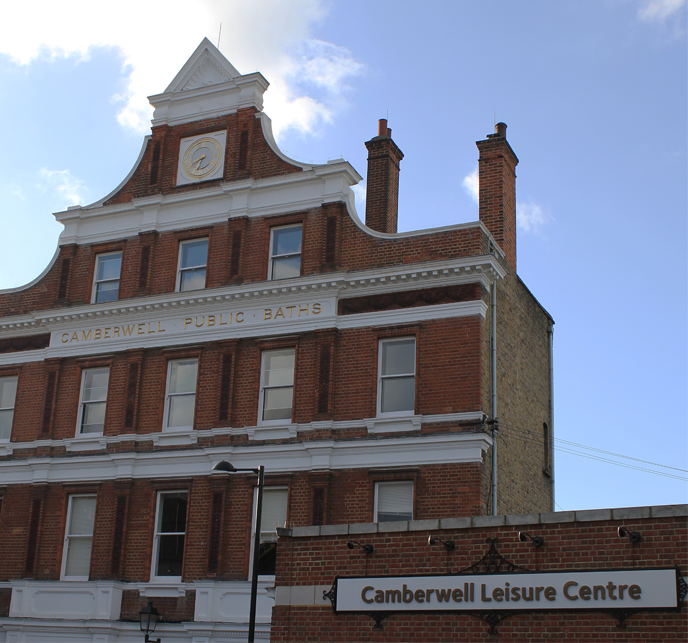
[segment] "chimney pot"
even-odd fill
[[[391,130],[388,129],[387,124],[388,123],[387,119],[379,119],[378,124],[378,136],[389,136],[391,131]]]
[[[495,130],[496,134],[500,137],[506,138],[506,134],[507,126],[504,122],[500,122],[495,125]]]

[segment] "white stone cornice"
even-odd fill
[[[262,463],[270,473],[378,467],[396,467],[482,461],[483,454],[492,443],[489,435],[479,432],[445,432],[411,436],[379,437],[371,439],[309,441],[288,443],[258,442],[248,446],[227,446],[144,452],[116,453],[84,453],[67,457],[14,459],[3,462],[3,484],[19,484],[86,482],[131,478],[177,478],[209,475],[213,464],[222,459],[230,459],[236,467],[253,468]],[[130,434],[122,437],[151,441],[151,436],[134,436]],[[55,445],[65,444],[67,440],[41,441],[42,446],[49,442]],[[30,448],[31,443],[11,443],[16,448]],[[197,431],[198,437],[208,432]],[[227,431],[213,428],[212,432]]]
[[[279,303],[295,298],[336,292],[339,298],[345,298],[478,282],[487,287],[494,281],[505,277],[506,271],[492,255],[478,255],[432,262],[400,265],[356,271],[310,275],[286,280],[259,282],[179,293],[168,293],[146,297],[125,299],[104,304],[92,304],[40,311],[28,315],[0,317],[0,338],[44,332],[55,325],[78,322],[86,322],[116,317],[137,316],[150,317],[173,311],[199,307],[211,309],[232,302],[272,299]]]

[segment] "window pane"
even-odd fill
[[[383,379],[381,383],[382,384],[381,405],[380,412],[385,413],[399,411],[413,411],[415,407],[414,401],[415,389],[415,377],[399,377]]]
[[[96,298],[95,303],[99,303],[112,301],[116,301],[118,298],[119,280],[114,281],[110,281],[97,284],[96,289]]]
[[[412,338],[404,340],[391,342],[383,342],[382,347],[382,375],[407,374],[411,374],[415,372],[415,339]]]
[[[189,427],[193,426],[195,402],[195,395],[183,395],[179,396],[174,396],[169,398],[169,413],[167,427]]]
[[[156,573],[157,576],[181,576],[182,570],[184,547],[184,535],[159,536],[159,544],[158,563]]]
[[[85,404],[83,410],[83,415],[81,431],[83,433],[103,433],[104,427],[104,422],[106,407],[106,402],[97,402],[93,403]]]
[[[295,256],[277,258],[273,260],[272,279],[274,280],[291,278],[300,276],[300,264],[301,258],[299,254]]]
[[[67,557],[65,567],[65,576],[76,576],[89,577],[91,553],[92,537],[78,537],[76,538],[69,538],[67,549]]]
[[[412,520],[413,516],[413,482],[395,482],[393,483],[378,483],[377,488],[377,522],[384,522],[406,520]]]
[[[98,281],[114,279],[119,279],[121,270],[122,253],[114,253],[116,254],[102,255],[98,257],[98,265],[96,279]]]
[[[95,515],[96,497],[72,497],[71,519],[70,522],[69,535],[92,535]]]
[[[201,240],[186,242],[181,245],[181,268],[187,268],[197,266],[205,266],[207,263],[208,239],[201,239]]]
[[[291,419],[292,415],[292,409],[293,387],[284,387],[286,388],[264,389],[264,405],[263,420]]]
[[[258,572],[259,575],[275,575],[276,569],[276,541],[266,541],[260,543],[259,551]]]
[[[15,402],[18,378],[16,377],[0,378],[0,408],[13,408]]]
[[[169,393],[195,393],[198,363],[198,359],[188,359],[184,360],[177,360],[170,362],[170,374]]]
[[[202,269],[188,270],[181,273],[180,292],[183,292],[195,290],[204,289],[206,280],[206,268],[200,268]]]
[[[159,525],[158,531],[168,533],[183,533],[185,530],[187,503],[187,493],[174,493],[161,495],[160,502]]]
[[[265,372],[263,386],[288,386],[293,384],[294,380],[294,375],[295,353],[294,349],[287,349],[289,350],[272,351],[264,353],[264,364]]]
[[[297,253],[301,253],[302,226],[293,226],[285,228],[277,228],[273,229],[273,256],[286,254]]]
[[[107,396],[109,377],[109,368],[101,368],[97,369],[89,369],[84,372],[83,397],[83,401],[100,400],[105,400]]]
[[[263,532],[276,532],[276,528],[285,526],[287,515],[287,507],[288,489],[264,489],[261,517],[261,539],[263,539]]]
[[[12,410],[0,410],[0,439],[9,439],[11,435],[11,431],[14,411]]]

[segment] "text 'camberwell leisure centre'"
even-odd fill
[[[468,578],[456,575],[403,577],[338,578],[335,610],[340,611],[400,610],[523,609],[545,609],[646,608],[677,607],[677,571],[668,569],[609,571],[494,574]]]

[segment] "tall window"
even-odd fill
[[[72,580],[88,580],[89,575],[96,504],[96,495],[75,495],[69,497],[69,503],[63,555],[62,572],[62,577]]]
[[[415,407],[415,361],[416,345],[415,338],[381,339],[379,347],[378,382],[378,414],[393,413],[397,414],[402,413],[412,414]]]
[[[9,440],[11,435],[17,387],[18,377],[10,377],[0,378],[0,440]]]
[[[167,389],[165,408],[165,428],[193,428],[198,362],[197,358],[183,359],[171,360],[168,366]]]
[[[273,228],[271,234],[269,279],[275,280],[300,276],[301,270],[302,224],[283,227]]]
[[[207,261],[208,249],[208,238],[184,241],[180,245],[178,277],[177,290],[181,292],[196,290],[205,288],[206,282]]]
[[[122,252],[113,252],[115,253],[100,254],[96,258],[92,299],[92,303],[98,303],[118,300],[122,257]]]
[[[153,554],[153,566],[152,577],[175,577],[181,580],[184,551],[188,492],[184,491],[159,493],[157,506],[155,528]]]
[[[263,503],[261,517],[261,527],[258,569],[260,575],[274,575],[276,562],[277,527],[284,527],[287,519],[288,488],[264,488]]]
[[[83,370],[78,421],[78,433],[103,433],[109,380],[109,367],[102,367]]]
[[[376,483],[375,505],[375,522],[407,521],[413,519],[413,481],[393,481],[391,482],[380,482]]]
[[[263,358],[261,382],[261,421],[265,422],[276,421],[291,421],[292,415],[294,380],[295,348],[263,351]]]

